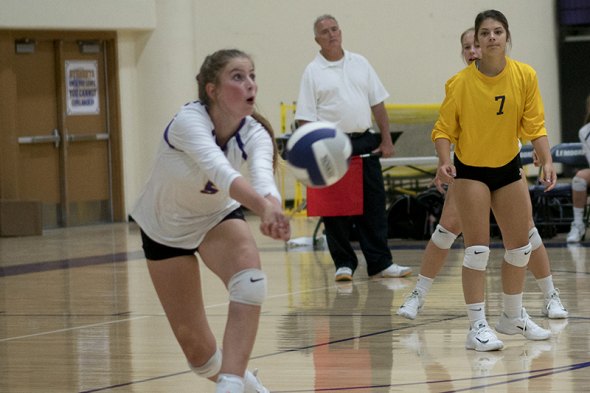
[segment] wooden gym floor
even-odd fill
[[[581,392],[590,390],[590,292],[589,241],[579,246],[566,246],[563,233],[545,242],[551,258],[554,281],[571,316],[566,320],[549,320],[541,316],[542,296],[531,275],[527,276],[525,306],[535,321],[553,331],[550,341],[532,342],[522,337],[499,335],[506,345],[504,351],[480,353],[463,349],[468,326],[461,289],[460,276],[462,249],[453,249],[447,264],[433,285],[421,315],[411,322],[394,314],[415,282],[425,242],[390,241],[395,262],[413,267],[414,275],[404,279],[368,280],[363,262],[352,284],[337,286],[333,280],[334,267],[327,251],[313,251],[297,248],[287,251],[284,244],[256,234],[269,283],[269,295],[263,307],[258,336],[250,363],[273,393],[348,392],[355,393],[481,391],[492,392]],[[214,392],[214,385],[190,372],[165,318],[148,276],[136,225],[123,223],[66,229],[46,230],[42,237],[0,238],[0,393],[55,392],[151,392]],[[226,320],[227,294],[219,280],[203,268],[203,284],[209,320],[219,339]],[[486,304],[490,324],[496,324],[501,306],[499,264],[503,252],[496,238],[488,271]],[[316,221],[297,216],[293,221],[293,238],[310,237]],[[257,218],[247,218],[256,232]]]

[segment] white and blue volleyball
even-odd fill
[[[320,188],[329,186],[335,183],[345,175],[349,167],[352,148],[350,140],[346,134],[336,128],[333,124],[325,122],[309,122],[298,128],[289,139],[286,146],[286,157],[289,169],[296,179],[308,187]]]

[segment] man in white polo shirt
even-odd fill
[[[411,268],[394,264],[387,242],[387,225],[385,193],[382,174],[378,156],[391,157],[394,153],[394,147],[389,130],[389,123],[384,101],[389,95],[372,67],[364,57],[344,50],[342,46],[342,34],[336,19],[330,15],[322,15],[315,20],[314,27],[315,40],[321,48],[314,60],[307,66],[302,77],[295,118],[299,125],[314,121],[326,121],[334,124],[341,130],[347,133],[351,139],[354,155],[373,153],[375,156],[363,159],[363,200],[364,214],[359,216],[323,217],[329,250],[336,267],[335,281],[351,281],[358,262],[356,255],[350,243],[350,233],[354,224],[358,230],[360,246],[367,263],[368,276],[379,277],[401,277],[411,274]],[[375,133],[372,129],[372,114],[381,133]]]

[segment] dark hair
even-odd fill
[[[586,113],[584,121],[584,125],[590,123],[590,96],[589,94],[586,100]]]
[[[511,36],[507,19],[503,13],[499,11],[495,10],[487,10],[479,13],[476,17],[474,25],[475,33],[475,40],[478,40],[477,35],[478,37],[479,30],[484,20],[488,19],[492,19],[502,24],[506,32],[506,37],[507,43],[511,43]]]
[[[235,49],[224,49],[217,51],[206,57],[196,77],[198,88],[198,96],[200,101],[207,107],[211,105],[211,101],[206,91],[207,84],[212,83],[216,86],[219,82],[219,76],[224,68],[232,59],[239,58],[246,58],[253,62],[250,56],[241,50]],[[269,121],[260,114],[254,111],[252,117],[262,125],[270,135],[273,145],[273,168],[276,168],[278,156],[278,150],[276,145],[276,141],[274,137],[274,131]]]

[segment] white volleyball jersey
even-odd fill
[[[587,160],[590,166],[590,123],[589,123],[585,125],[579,130],[579,137],[580,141],[582,144]]]
[[[152,172],[131,214],[133,218],[147,235],[156,242],[173,247],[189,249],[198,247],[207,232],[216,225],[229,213],[240,206],[229,195],[229,189],[232,182],[241,175],[239,168],[247,162],[250,183],[259,194],[263,196],[270,194],[280,200],[280,196],[275,184],[273,170],[273,145],[270,135],[259,122],[249,116],[244,119],[232,138],[222,147],[216,144],[214,126],[203,104],[196,101],[187,104],[180,110],[165,129],[163,139],[159,147]]]

